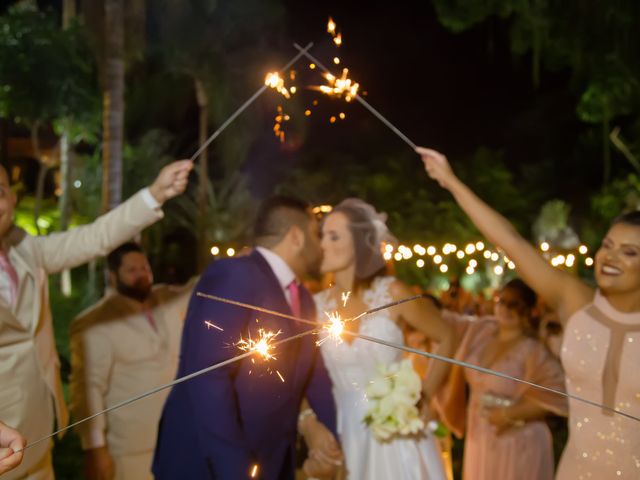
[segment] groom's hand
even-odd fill
[[[342,452],[336,439],[327,427],[315,418],[309,418],[305,423],[305,427],[302,433],[309,450],[309,459],[314,460],[313,464],[319,464],[330,473],[336,470],[337,467],[342,464],[343,458]]]

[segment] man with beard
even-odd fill
[[[180,288],[163,285],[153,286],[153,275],[145,253],[137,243],[129,242],[110,253],[107,258],[110,282],[113,289],[100,302],[79,315],[71,325],[71,397],[72,411],[76,419],[84,418],[131,397],[172,380],[177,367],[180,337],[187,304],[193,283]],[[77,427],[85,453],[86,475],[88,479],[151,480],[151,464],[159,419],[168,389],[131,405],[97,417]]]
[[[51,433],[55,423],[60,429],[69,423],[59,371],[60,362],[56,350],[52,316],[49,303],[48,275],[78,266],[107,253],[163,217],[161,205],[185,190],[193,163],[189,159],[171,163],[162,169],[153,183],[93,222],[67,231],[41,236],[32,236],[13,223],[17,199],[11,185],[9,172],[0,164],[0,419],[23,435],[29,444]],[[54,478],[51,456],[52,442],[43,441],[26,451],[22,463],[1,478],[8,480],[50,480]]]
[[[295,447],[297,430],[304,436],[312,456],[318,460],[317,476],[331,476],[342,455],[335,439],[335,407],[328,375],[316,344],[317,336],[308,335],[275,347],[272,358],[267,361],[257,356],[233,363],[175,386],[170,393],[162,414],[153,468],[156,480],[202,479],[239,480],[252,477],[267,480],[293,480],[295,469]],[[287,197],[275,197],[266,201],[259,210],[254,226],[255,249],[249,255],[213,262],[205,271],[196,288],[196,292],[202,292],[311,320],[315,319],[315,306],[309,292],[299,283],[305,276],[319,269],[321,254],[318,222],[306,203]],[[242,353],[234,346],[240,338],[259,339],[260,331],[280,333],[276,341],[314,329],[310,326],[278,316],[210,300],[194,294],[190,302],[182,338],[178,376],[187,375]],[[298,415],[304,397],[316,415]],[[209,320],[224,331],[207,331],[204,322]]]

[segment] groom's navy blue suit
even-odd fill
[[[266,362],[256,356],[255,364],[248,358],[174,386],[166,402],[160,424],[153,468],[156,480],[196,480],[200,479],[237,480],[248,478],[252,464],[259,464],[261,480],[288,480],[294,478],[297,419],[302,398],[306,397],[320,420],[335,434],[335,408],[330,381],[319,351],[315,346],[316,336],[312,335],[276,347],[275,358]],[[216,261],[206,270],[195,289],[189,305],[182,338],[178,378],[242,353],[234,345],[240,338],[257,337],[259,328],[281,332],[276,341],[314,327],[271,315],[198,297],[195,292],[207,293],[289,314],[291,310],[282,288],[268,263],[259,252],[255,251],[248,256]],[[309,292],[301,288],[301,307],[304,318],[315,319],[315,307]],[[209,321],[225,330],[208,329],[204,321]],[[283,375],[284,384],[276,373],[276,369]]]

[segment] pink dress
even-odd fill
[[[521,426],[512,428],[498,435],[495,429],[482,414],[483,407],[490,399],[515,402],[524,397],[551,412],[561,415],[567,415],[567,403],[565,397],[540,390],[509,380],[468,369],[454,367],[447,384],[437,399],[436,405],[444,420],[458,436],[465,435],[463,478],[477,480],[553,480],[554,463],[551,433],[545,421],[531,421]],[[488,368],[551,388],[564,391],[564,379],[560,365],[542,343],[532,338],[525,337],[497,359]],[[472,323],[466,333],[456,358],[478,366],[483,353],[498,327],[496,321],[484,319]],[[464,388],[459,385],[464,381],[468,384],[470,394],[466,413],[464,409]]]
[[[568,392],[615,408],[636,417],[640,416],[640,312],[624,313],[615,310],[598,291],[593,302],[572,316],[566,325],[562,353],[562,360],[566,373]],[[570,399],[569,438],[558,471],[557,480],[581,480],[636,479],[640,478],[640,422]]]

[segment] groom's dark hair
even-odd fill
[[[269,198],[263,202],[258,211],[254,224],[254,241],[256,245],[269,248],[275,246],[284,236],[289,230],[291,226],[296,225],[306,232],[309,220],[311,216],[309,203],[297,198],[281,195],[277,195]]]

